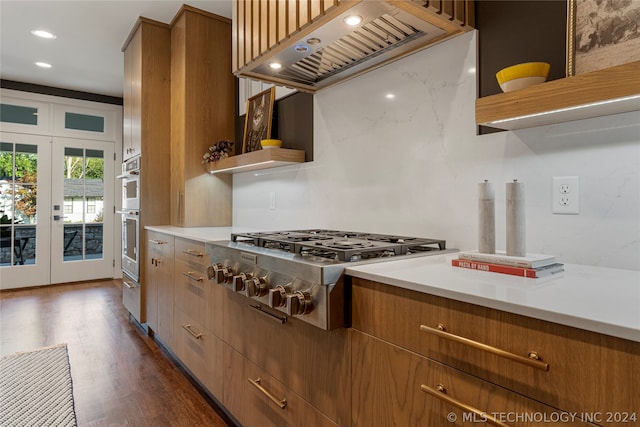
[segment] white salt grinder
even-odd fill
[[[495,192],[492,183],[489,183],[487,179],[483,182],[478,184],[478,250],[480,253],[495,254]]]
[[[525,201],[524,184],[514,179],[514,181],[506,184],[506,254],[510,256],[526,256],[525,223]]]

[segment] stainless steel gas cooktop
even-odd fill
[[[349,289],[345,289],[343,274],[345,267],[349,266],[439,254],[447,251],[445,240],[345,231],[318,229],[302,230],[253,232],[247,233],[232,233],[230,241],[207,243],[207,251],[211,258],[209,278],[218,284],[252,299],[252,307],[283,322],[292,317],[327,330],[344,326],[349,312]]]

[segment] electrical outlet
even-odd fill
[[[579,214],[579,180],[577,176],[568,176],[564,177],[553,177],[552,190],[552,213],[557,214]]]

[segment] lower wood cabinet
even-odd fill
[[[354,278],[352,289],[353,313],[352,328],[429,359],[451,367],[560,410],[581,415],[585,421],[595,421],[602,426],[619,426],[621,422],[607,415],[626,417],[640,417],[640,343],[630,341],[527,317],[361,279]],[[354,349],[352,370],[356,368],[358,358],[366,357]],[[388,385],[393,389],[395,380],[389,379]],[[433,387],[440,380],[433,378]],[[490,407],[481,401],[480,407]]]
[[[175,343],[172,350],[198,380],[215,396],[220,399],[223,394],[223,342],[200,324],[196,322],[181,310],[177,308],[174,313],[174,338]]]
[[[338,426],[312,405],[264,370],[227,345],[224,351],[224,385],[223,404],[237,419],[244,427],[287,427],[311,427]]]
[[[438,427],[492,425],[492,421],[498,421],[495,425],[519,427],[530,426],[594,426],[575,419],[572,415],[473,376],[363,333],[353,330],[351,334],[353,360],[352,367],[352,426],[421,426]]]
[[[232,348],[304,399],[338,425],[349,426],[351,405],[350,392],[350,359],[351,355],[348,329],[339,329],[326,331],[293,318],[288,318],[284,324],[274,317],[254,308],[259,303],[248,299],[243,295],[225,289],[224,310],[224,340]],[[233,385],[225,383],[226,390]],[[268,312],[268,307],[262,307]]]
[[[146,267],[147,274],[145,282],[146,292],[147,325],[164,344],[170,347],[173,341],[173,310],[174,288],[174,236],[148,230],[146,231],[147,243]]]

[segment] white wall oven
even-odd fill
[[[129,159],[122,164],[122,174],[117,177],[122,180],[122,193],[123,197],[122,206],[122,210],[138,210],[140,207],[140,156],[136,156],[136,157]]]

